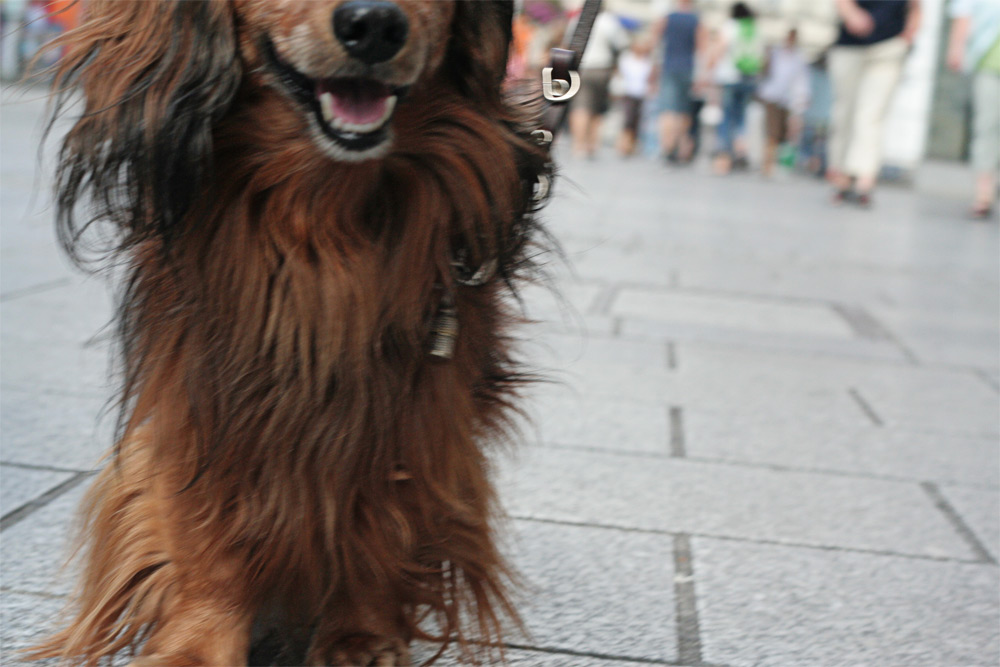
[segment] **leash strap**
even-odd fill
[[[578,68],[589,39],[594,22],[601,9],[602,0],[585,0],[574,31],[565,48],[553,48],[550,52],[550,65],[542,70],[542,85],[543,95],[548,103],[543,115],[543,127],[533,134],[541,145],[550,146],[563,123],[568,110],[568,103],[579,91],[581,84]]]

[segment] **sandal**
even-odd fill
[[[994,213],[991,205],[987,204],[977,204],[967,213],[972,220],[982,221],[986,221],[992,218]]]

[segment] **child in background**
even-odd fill
[[[764,154],[761,167],[764,177],[772,176],[778,157],[779,147],[793,138],[795,125],[805,109],[809,94],[809,79],[808,66],[797,44],[797,30],[790,29],[782,46],[770,49],[765,70],[765,77],[758,89],[758,95],[765,107],[765,120],[766,134]]]
[[[618,143],[618,149],[621,157],[629,157],[635,153],[640,124],[642,118],[643,104],[649,94],[654,66],[651,56],[652,50],[651,40],[646,37],[640,37],[619,57],[618,69],[622,85],[624,117],[624,122]]]

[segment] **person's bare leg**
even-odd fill
[[[991,208],[994,202],[997,183],[997,172],[987,171],[977,173],[976,179],[975,196],[973,207],[973,212],[986,212]]]
[[[761,167],[764,176],[770,178],[773,174],[777,157],[778,143],[773,137],[767,137],[765,142],[763,159]]]
[[[660,141],[661,154],[666,156],[672,153],[677,146],[679,131],[678,115],[674,112],[668,111],[661,114],[659,118],[661,143]]]
[[[596,114],[592,114],[587,125],[586,138],[586,153],[589,158],[595,156],[600,140],[600,133],[602,116]]]
[[[589,111],[585,109],[573,109],[570,114],[569,121],[569,125],[572,142],[573,154],[578,157],[582,157],[587,151],[587,134],[591,115]]]

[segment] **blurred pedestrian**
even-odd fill
[[[821,177],[825,174],[827,167],[827,150],[826,146],[832,100],[832,91],[827,69],[827,54],[824,50],[809,66],[809,99],[802,120],[802,128],[799,146],[799,159],[801,167],[814,176]]]
[[[920,0],[836,0],[836,7],[841,20],[839,36],[830,53],[829,62],[834,94],[829,158],[830,164],[828,176],[836,188],[834,203],[855,202],[864,207],[871,206],[872,194],[881,165],[882,131],[888,107],[901,76],[903,65],[920,24]]]
[[[624,111],[624,121],[618,144],[619,153],[625,158],[635,153],[640,126],[643,115],[643,107],[650,90],[654,66],[652,58],[652,44],[648,36],[635,39],[631,47],[619,58],[618,69],[622,85],[622,100]]]
[[[975,194],[970,214],[974,219],[985,220],[992,218],[997,186],[997,176],[1000,169],[1000,0],[954,0],[951,7],[952,22],[947,57],[948,66],[956,71],[963,71],[973,75],[973,118],[971,156],[976,175]]]
[[[769,49],[764,68],[764,75],[758,90],[758,96],[765,106],[765,146],[761,166],[764,177],[771,177],[778,158],[778,149],[797,135],[796,128],[801,122],[801,116],[805,108],[809,93],[808,65],[798,46],[796,29],[790,29],[782,45]]]
[[[717,174],[726,174],[733,168],[746,169],[748,164],[745,136],[745,120],[746,110],[756,90],[756,82],[763,65],[765,54],[764,43],[753,12],[745,2],[737,2],[731,8],[731,18],[716,34],[709,62],[715,82],[721,87],[721,98],[723,118],[718,127],[718,143],[712,167]]]
[[[696,54],[702,50],[705,40],[705,30],[700,22],[691,0],[678,0],[676,8],[658,23],[657,30],[663,54],[659,80],[659,111],[660,148],[663,157],[672,162],[684,163],[690,161],[693,151],[693,145],[688,135],[692,120],[692,88]]]
[[[580,64],[581,89],[572,102],[569,123],[574,155],[594,158],[599,143],[601,122],[610,105],[610,84],[618,56],[629,46],[630,37],[615,15],[602,11],[596,18],[592,28],[591,37]],[[576,26],[574,21],[567,27],[570,35]]]

